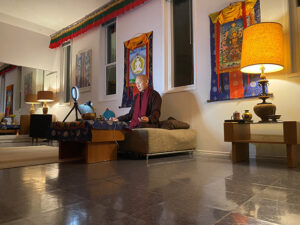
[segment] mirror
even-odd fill
[[[59,86],[58,71],[48,71],[40,69],[18,66],[0,63],[0,84],[1,88],[0,99],[0,113],[7,113],[7,105],[11,104],[11,112],[16,115],[17,121],[20,115],[29,115],[29,111],[30,105],[26,104],[25,101],[26,96],[31,94],[36,95],[38,91],[52,91],[54,95],[54,100],[57,101],[58,100]],[[8,85],[12,90],[10,99],[8,99],[7,90]],[[34,107],[37,109],[41,108],[42,104],[38,104]],[[10,68],[10,70],[5,71],[5,68]]]

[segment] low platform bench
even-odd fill
[[[128,127],[127,123],[122,122],[102,121],[97,120],[93,121],[86,121],[82,120],[77,122],[55,122],[51,124],[49,134],[49,139],[55,140],[59,140],[59,159],[70,159],[74,158],[83,157],[87,163],[93,163],[112,160],[117,160],[117,146],[116,142],[124,140],[124,130],[129,128]]]
[[[4,125],[0,124],[0,134],[12,134],[19,135],[20,125]]]
[[[178,153],[183,152],[193,152],[196,148],[196,131],[192,129],[177,129],[171,130],[156,128],[138,128],[125,133],[125,140],[119,143],[120,147],[120,151],[129,152],[134,152],[146,156],[147,161],[150,156],[164,154]]]

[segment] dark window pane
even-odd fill
[[[71,58],[71,47],[70,45],[66,47],[66,75],[65,82],[66,80],[66,85],[65,89],[66,88],[65,92],[66,94],[66,98],[65,102],[70,102],[70,74]]]
[[[107,28],[107,64],[111,63],[116,61],[116,34],[115,23],[110,25]]]
[[[173,0],[173,21],[174,53],[174,87],[184,86],[186,85],[190,85],[194,83],[193,57],[193,31],[192,26],[193,28],[192,19],[192,0]]]
[[[106,95],[109,95],[116,94],[116,65],[110,65],[112,66],[107,66],[106,69]]]

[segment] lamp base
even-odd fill
[[[274,115],[275,115],[276,110],[276,106],[274,104],[270,103],[258,103],[258,104],[254,106],[254,111],[257,116],[261,118],[261,121],[259,122],[267,122],[269,121],[269,117],[267,116]]]
[[[48,113],[48,109],[47,104],[48,103],[44,102],[43,107],[43,114],[47,114]]]
[[[34,114],[35,113],[35,109],[33,104],[31,104],[30,113],[30,114]]]

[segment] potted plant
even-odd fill
[[[15,117],[15,114],[10,114],[9,116],[11,119],[11,125],[15,125],[15,119],[14,121]]]

